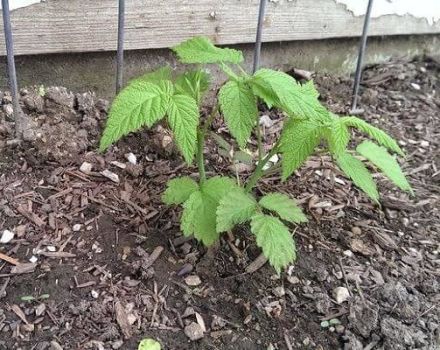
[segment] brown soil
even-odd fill
[[[345,179],[326,157],[314,157],[288,182],[281,184],[277,175],[266,179],[257,190],[263,193],[276,189],[297,197],[311,221],[294,229],[299,253],[298,261],[278,278],[267,264],[250,274],[244,271],[260,254],[245,226],[236,230],[233,237],[224,237],[216,247],[206,250],[195,241],[181,237],[178,221],[180,210],[162,205],[160,196],[168,179],[183,173],[195,174],[196,168],[187,169],[167,141],[169,136],[160,128],[155,132],[143,132],[129,136],[105,154],[96,153],[96,146],[108,104],[89,93],[75,95],[63,88],[31,89],[22,92],[23,109],[37,121],[39,141],[33,144],[15,144],[11,142],[10,95],[3,95],[0,122],[0,235],[7,229],[16,233],[13,241],[0,245],[0,337],[0,349],[136,349],[140,338],[151,337],[160,341],[164,349],[431,349],[440,349],[440,276],[439,241],[440,150],[439,146],[440,64],[425,58],[409,63],[396,62],[367,68],[364,75],[361,104],[365,111],[363,118],[385,129],[399,140],[407,155],[403,165],[417,195],[412,198],[397,190],[377,173],[382,196],[382,207],[375,206]],[[347,113],[352,83],[349,79],[318,75],[316,79],[323,102],[334,112]],[[217,155],[211,141],[207,153],[210,172],[228,173],[230,162],[225,158]],[[266,130],[266,142],[269,146],[280,127],[280,115],[267,112],[275,124]],[[348,300],[338,304],[332,294],[336,287],[346,287],[350,293]],[[201,340],[190,341],[184,331],[193,328],[206,328]],[[104,169],[117,173],[121,182],[115,183],[100,174]],[[124,155],[130,151],[137,155],[138,165],[128,163]],[[202,282],[196,286],[188,286],[187,276],[198,276]],[[85,160],[94,166],[89,174],[78,170]]]

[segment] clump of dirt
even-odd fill
[[[63,165],[79,161],[80,155],[90,148],[96,148],[102,124],[105,118],[109,102],[102,100],[97,100],[95,94],[90,92],[79,94],[75,94],[62,87],[50,87],[46,89],[41,86],[21,90],[20,99],[23,108],[23,112],[31,118],[33,127],[33,132],[36,136],[36,140],[31,143],[29,147],[35,148],[35,156],[48,161],[56,161]],[[4,95],[2,113],[0,111],[0,117],[7,132],[3,136],[13,133],[13,110],[10,95]]]

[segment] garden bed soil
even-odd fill
[[[128,136],[102,155],[95,150],[105,120],[108,103],[90,93],[74,94],[63,88],[31,88],[21,92],[22,109],[36,121],[38,142],[19,144],[12,137],[10,96],[3,93],[0,129],[0,239],[4,230],[11,230],[15,236],[7,243],[0,243],[0,349],[136,349],[139,341],[146,337],[157,339],[165,349],[345,349],[356,350],[387,349],[440,349],[440,215],[439,206],[440,184],[440,65],[430,58],[410,62],[395,62],[369,67],[363,75],[361,106],[366,110],[362,117],[387,131],[399,141],[407,156],[402,165],[415,191],[414,197],[398,191],[379,174],[375,175],[382,194],[381,207],[375,205],[337,171],[327,156],[314,156],[289,181],[281,183],[278,175],[269,176],[257,188],[257,192],[281,191],[296,198],[310,219],[308,223],[294,228],[299,260],[278,277],[268,263],[259,268],[260,252],[246,226],[241,227],[209,249],[181,235],[179,224],[180,209],[163,205],[160,198],[168,179],[183,174],[196,175],[196,168],[186,168],[170,142],[170,135],[162,127]],[[323,101],[334,113],[348,112],[352,83],[350,79],[318,74],[316,80]],[[206,151],[209,174],[221,173],[233,176],[228,159],[217,155],[215,143],[209,141]],[[262,110],[271,119],[265,130],[265,142],[269,148],[281,125],[280,114]],[[136,165],[126,160],[128,152],[136,155]],[[218,122],[222,135],[226,137],[225,128]],[[247,177],[244,165],[239,176]]]

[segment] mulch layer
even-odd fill
[[[346,179],[326,155],[313,156],[289,181],[281,183],[277,172],[266,178],[255,191],[261,194],[279,190],[298,199],[310,222],[293,228],[298,249],[298,261],[279,276],[267,265],[246,226],[241,227],[208,250],[179,231],[180,209],[163,205],[160,198],[168,179],[185,174],[196,176],[196,167],[187,168],[176,152],[169,133],[162,127],[128,136],[104,154],[97,153],[96,148],[109,104],[91,93],[75,94],[63,88],[31,88],[20,91],[23,110],[34,119],[39,141],[21,144],[12,138],[12,110],[10,94],[1,93],[0,139],[0,349],[44,350],[77,349],[136,349],[141,338],[150,337],[159,340],[164,349],[331,349],[363,350],[382,349],[440,349],[440,63],[426,57],[411,62],[396,62],[368,67],[364,72],[360,105],[366,110],[361,117],[386,130],[399,141],[407,156],[401,163],[415,191],[414,198],[397,190],[379,174],[375,174],[382,195],[381,206],[376,206]],[[315,78],[324,104],[336,113],[348,113],[352,83],[350,79],[318,74]],[[215,143],[211,139],[206,150],[209,174],[223,173],[235,177],[228,154],[218,155]],[[263,110],[265,144],[269,148],[281,127],[282,119],[276,112]],[[242,180],[249,175],[249,166],[236,167]],[[227,138],[226,130],[219,120],[216,130]]]

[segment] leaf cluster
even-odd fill
[[[258,198],[252,194],[252,189],[264,173],[264,166],[274,154],[281,153],[281,174],[284,181],[303,165],[307,158],[318,149],[327,150],[345,175],[374,201],[379,202],[378,189],[366,165],[377,168],[399,188],[412,193],[411,187],[392,153],[403,156],[403,152],[395,141],[383,131],[359,118],[351,116],[338,116],[328,111],[319,101],[319,94],[312,81],[302,84],[286,73],[263,68],[250,75],[240,65],[243,61],[243,54],[237,50],[217,47],[206,37],[195,37],[172,48],[182,63],[203,65],[216,64],[229,79],[218,91],[218,106],[214,107],[211,117],[201,126],[199,109],[205,94],[209,88],[209,75],[201,69],[190,70],[174,78],[170,68],[166,67],[144,75],[130,82],[113,101],[104,133],[99,147],[104,150],[125,135],[144,126],[150,127],[163,119],[173,132],[175,141],[186,162],[190,165],[196,155],[200,177],[198,183],[190,177],[182,177],[170,180],[163,195],[164,204],[182,206],[181,229],[185,236],[193,236],[208,247],[218,240],[222,232],[229,231],[238,225],[250,222],[250,228],[256,242],[277,272],[296,259],[295,243],[289,229],[289,225],[306,222],[307,218],[293,199],[283,193],[270,193]],[[242,151],[232,152],[232,146],[213,131],[211,136],[218,142],[220,152],[232,160],[243,159],[249,164],[253,161],[245,149],[253,134],[257,136],[259,151],[258,166],[243,188],[229,177],[215,176],[206,180],[203,155],[203,143],[218,109],[220,110],[231,134]],[[259,135],[259,116],[258,105],[261,101],[271,108],[277,108],[285,114],[284,124],[279,140],[265,157]],[[373,141],[367,140],[358,145],[354,150],[348,150],[353,129],[370,137]]]

